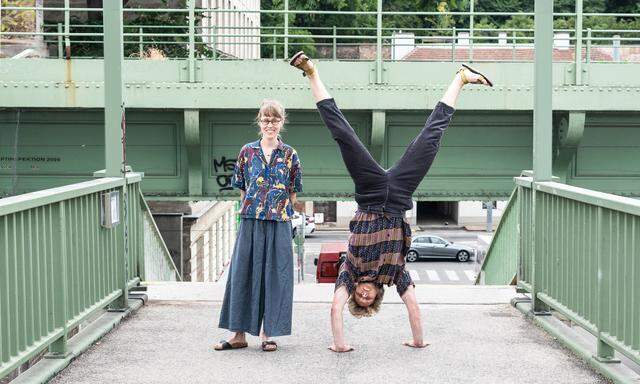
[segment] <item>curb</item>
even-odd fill
[[[146,296],[142,295],[130,295],[129,304],[129,308],[124,312],[106,312],[88,325],[75,336],[68,340],[68,356],[58,359],[43,358],[33,366],[17,377],[10,383],[14,384],[22,384],[45,383],[52,379],[69,365],[74,360],[87,350],[103,337],[114,329],[126,318],[143,306],[146,301]]]

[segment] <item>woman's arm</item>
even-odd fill
[[[413,285],[410,285],[401,297],[407,308],[409,317],[410,326],[412,331],[413,339],[411,342],[405,342],[404,344],[411,347],[422,348],[427,346],[428,344],[424,343],[423,338],[423,333],[421,321],[420,310],[415,294],[415,289]]]
[[[331,324],[334,342],[329,348],[335,352],[346,352],[352,350],[353,348],[345,344],[343,330],[343,312],[344,306],[348,300],[349,294],[345,286],[343,285],[338,288],[334,293],[333,301],[331,309]]]

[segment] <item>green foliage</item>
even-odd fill
[[[143,33],[184,34],[184,36],[173,37],[155,36],[144,36],[144,49],[153,48],[160,50],[167,57],[183,58],[188,56],[188,13],[181,13],[144,12],[131,19],[125,18],[124,33],[139,33],[139,26],[143,27]],[[72,57],[103,57],[102,37],[82,36],[74,36],[71,40],[78,40],[82,41],[70,44]],[[103,22],[101,13],[96,13],[96,16],[84,21],[71,17],[70,25],[84,25],[95,26],[94,28],[78,27],[70,27],[70,33],[103,32],[101,27]],[[124,57],[134,57],[139,56],[139,36],[124,36]],[[202,43],[202,38],[196,36],[195,41],[196,57],[213,57],[213,51],[207,46]],[[173,5],[177,8],[187,8],[186,0],[180,0],[176,3],[162,0],[162,7],[169,8]],[[196,26],[201,18],[201,13],[196,12]],[[48,32],[57,32],[57,27],[49,27]],[[161,26],[164,28],[151,28],[151,26]],[[134,25],[137,27],[130,27],[126,25]],[[201,30],[196,28],[196,34]],[[143,26],[149,26],[146,30]]]
[[[0,31],[5,32],[24,32],[33,31],[35,28],[35,11],[4,10],[2,12],[2,22],[0,25]],[[22,7],[33,7],[35,4],[35,0],[0,0],[3,7],[15,6]],[[9,36],[5,36],[2,38],[13,38]]]

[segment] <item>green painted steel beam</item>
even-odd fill
[[[577,111],[572,111],[560,118],[557,131],[558,139],[557,147],[553,164],[553,173],[565,182],[570,175],[571,171],[569,168],[575,159],[578,147],[584,135],[585,124],[586,116],[585,112]]]
[[[121,127],[124,112],[123,75],[123,42],[122,33],[123,29],[122,8],[122,3],[118,1],[105,2],[103,11],[104,25],[104,77],[105,139],[105,176],[112,177],[121,175],[124,161],[123,144],[123,133]]]
[[[583,0],[576,0],[575,5],[576,18],[575,19],[575,63],[575,85],[583,85],[583,77],[582,54],[582,45],[583,38],[582,34],[583,28]]]
[[[188,178],[188,185],[189,195],[194,196],[201,196],[203,192],[202,154],[200,128],[199,110],[184,110],[184,133],[189,167]]]
[[[552,78],[553,28],[553,1],[545,0],[535,0],[535,54],[534,77],[534,116],[533,163],[534,179],[541,181],[551,180],[552,172],[552,94],[553,82]]]
[[[372,112],[371,144],[371,154],[376,161],[381,164],[383,163],[383,151],[385,143],[386,129],[386,116],[385,111],[376,110]]]
[[[213,108],[255,109],[265,97],[281,100],[288,109],[316,109],[308,85],[282,61],[263,60],[255,61],[196,61],[198,84],[184,83],[183,68],[188,67],[185,60],[148,61],[127,59],[124,63],[124,93],[128,108],[208,109]],[[328,88],[343,109],[371,110],[422,110],[433,107],[442,95],[458,66],[453,63],[425,62],[385,62],[385,84],[370,84],[371,62],[336,62],[319,60],[319,65]],[[103,108],[104,102],[103,60],[74,60],[34,59],[14,60],[0,59],[0,107],[43,108]],[[640,64],[620,63],[589,63],[589,85],[573,86],[574,79],[567,79],[565,73],[574,66],[570,63],[554,63],[552,67],[553,110],[616,111],[639,111],[640,107],[636,101],[640,96],[640,79],[636,74],[640,68]],[[534,65],[530,63],[477,63],[478,67],[490,74],[495,83],[493,88],[472,87],[464,89],[457,105],[457,110],[533,110]]]

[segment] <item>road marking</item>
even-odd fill
[[[415,270],[409,269],[411,270],[408,270],[412,280],[415,282],[415,281],[419,281],[420,279],[418,272]]]
[[[456,272],[452,270],[445,270],[445,272],[449,280],[454,281],[458,281],[460,280]]]
[[[436,270],[426,270],[426,272],[429,278],[429,280],[434,281],[439,281],[441,280]]]
[[[476,277],[476,274],[471,270],[464,270],[465,275],[467,276],[468,280],[473,281],[475,281]]]

